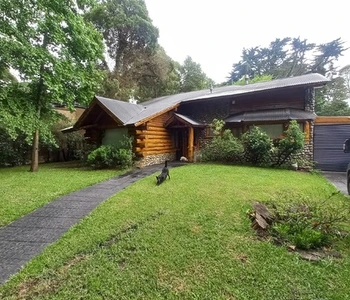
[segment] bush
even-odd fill
[[[331,205],[329,198],[324,201],[313,202],[309,200],[306,200],[301,203],[289,202],[285,203],[281,202],[276,202],[269,205],[272,213],[274,216],[273,224],[270,230],[272,235],[279,242],[295,245],[297,248],[307,250],[320,248],[329,245],[339,233],[338,227],[340,227],[342,223],[348,221],[349,217],[349,208],[345,207],[337,208]],[[332,194],[331,197],[335,195],[336,194]]]
[[[242,135],[242,141],[244,149],[244,154],[246,161],[255,165],[259,165],[268,164],[271,159],[271,152],[273,145],[272,141],[268,135],[258,127],[254,126],[250,130]]]
[[[305,135],[301,130],[298,124],[295,120],[292,120],[289,125],[287,130],[285,131],[284,136],[281,140],[279,140],[275,149],[276,157],[273,166],[279,166],[283,164],[287,161],[292,157],[296,155],[303,150],[304,146],[304,141]]]
[[[133,159],[132,144],[131,139],[126,136],[122,142],[120,148],[113,145],[103,145],[98,148],[94,150],[88,155],[87,160],[87,164],[92,167],[100,169],[103,168],[119,168],[123,169],[132,166]]]
[[[25,164],[29,161],[30,149],[30,145],[26,141],[24,136],[20,134],[18,135],[16,140],[11,139],[11,138],[3,128],[0,128],[0,167],[5,167],[21,165]]]
[[[202,160],[205,161],[230,162],[236,162],[241,160],[243,152],[243,147],[239,139],[235,138],[232,133],[229,129],[223,130],[224,122],[214,119],[212,126],[214,130],[214,137],[207,146],[203,149],[202,154]]]

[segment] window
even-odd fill
[[[211,126],[207,126],[209,127],[206,127],[205,136],[207,138],[214,137],[214,130]]]
[[[260,129],[267,133],[270,138],[275,139],[276,139],[282,136],[284,131],[283,126],[283,124],[265,124],[263,125],[257,125]],[[252,127],[251,125],[250,128]]]

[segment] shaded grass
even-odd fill
[[[82,168],[75,162],[67,163],[53,163],[40,165],[39,171],[35,173],[28,172],[29,166],[25,166],[10,168],[0,168],[0,189],[1,193],[0,208],[0,227],[3,226],[45,204],[61,196],[117,175],[117,171],[113,170],[89,170]]]
[[[156,188],[154,175],[139,181],[103,203],[86,218],[76,225],[57,242],[49,247],[9,282],[0,288],[0,299],[32,298],[39,299],[329,299],[350,299],[350,239],[346,238],[335,246],[345,257],[341,260],[327,260],[314,264],[299,259],[297,255],[267,242],[258,241],[245,214],[253,202],[275,199],[282,201],[308,197],[319,202],[336,190],[319,175],[280,170],[211,165],[190,165],[186,167],[171,169],[171,178]],[[348,201],[347,197],[338,195],[332,198],[332,205],[342,205]]]

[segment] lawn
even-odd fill
[[[116,170],[105,170],[93,171],[82,168],[74,162],[67,163],[53,163],[40,165],[38,172],[34,173],[28,172],[30,166],[25,166],[10,168],[0,168],[0,189],[1,193],[0,208],[0,227],[5,225],[47,203],[61,196],[117,175]]]
[[[251,227],[246,214],[254,201],[287,201],[296,199],[322,201],[336,190],[321,175],[298,172],[244,167],[199,164],[170,169],[171,180],[166,180],[161,186],[155,186],[155,177],[151,176],[143,179],[123,190],[103,203],[87,217],[68,231],[60,240],[50,246],[40,255],[27,264],[23,270],[0,288],[0,299],[296,299],[350,299],[350,237],[345,238],[333,246],[344,255],[342,259],[326,259],[316,264],[300,259],[296,253],[289,252],[285,247],[276,246],[268,241],[259,241]],[[332,205],[348,205],[349,198],[339,194],[331,198]]]

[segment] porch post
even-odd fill
[[[194,158],[194,129],[193,127],[189,127],[188,142],[188,160],[191,162],[193,162]]]

